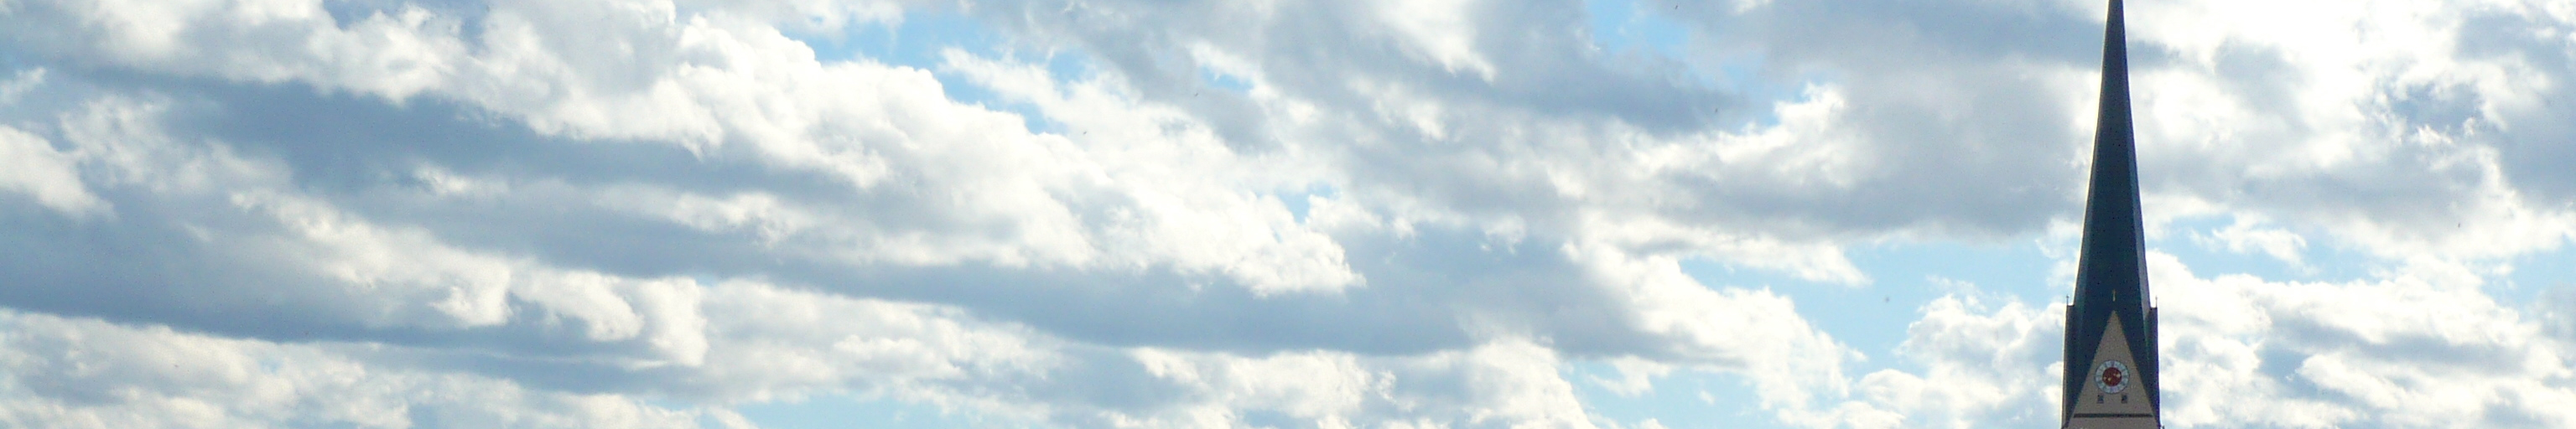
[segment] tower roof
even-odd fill
[[[2080,303],[2115,303],[2144,310],[2147,285],[2143,261],[2143,226],[2137,179],[2134,138],[2128,83],[2122,1],[2112,0],[2106,30],[2100,100],[2077,281]]]
[[[2123,341],[2122,349],[2134,354],[2134,370],[2151,409],[2159,402],[2160,385],[2153,309],[2150,302],[2143,248],[2143,227],[2129,92],[2123,2],[2111,0],[2106,24],[2101,93],[2075,293],[2067,314],[2067,345],[2062,416],[2070,420],[2089,382],[2100,345],[2106,336]]]

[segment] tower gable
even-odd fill
[[[2141,361],[2133,351],[2119,316],[2114,314],[2095,347],[2092,362],[2084,367],[2082,382],[2075,386],[2074,402],[2067,420],[2067,428],[2101,429],[2158,428],[2153,387],[2145,379],[2153,361]],[[2077,367],[2069,365],[2069,371]]]

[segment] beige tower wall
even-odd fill
[[[2094,360],[2087,369],[2087,377],[2067,425],[2071,429],[2156,429],[2160,427],[2158,411],[2149,399],[2152,395],[2139,373],[2139,366],[2130,349],[2118,315],[2114,313],[2098,345]],[[2123,367],[2116,385],[2106,383],[2105,370],[2114,367]]]

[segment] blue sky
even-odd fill
[[[153,7],[75,0],[0,0],[0,279],[0,427],[1389,427],[1796,428],[1981,427],[2048,425],[2097,83],[2102,4],[2090,1],[1366,1],[1282,2],[836,0],[467,2],[277,0]],[[2576,151],[2576,11],[2548,1],[2278,2],[2155,0],[2128,6],[2152,281],[2163,316],[2169,427],[2563,427],[2576,424],[2576,250],[2576,177],[2562,166]]]

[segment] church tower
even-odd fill
[[[2128,87],[2122,1],[2111,0],[2107,22],[2099,113],[2077,279],[2072,302],[2067,309],[2062,415],[2062,428],[2103,429],[2152,429],[2161,428],[2157,312],[2151,304],[2143,248],[2143,230]]]

